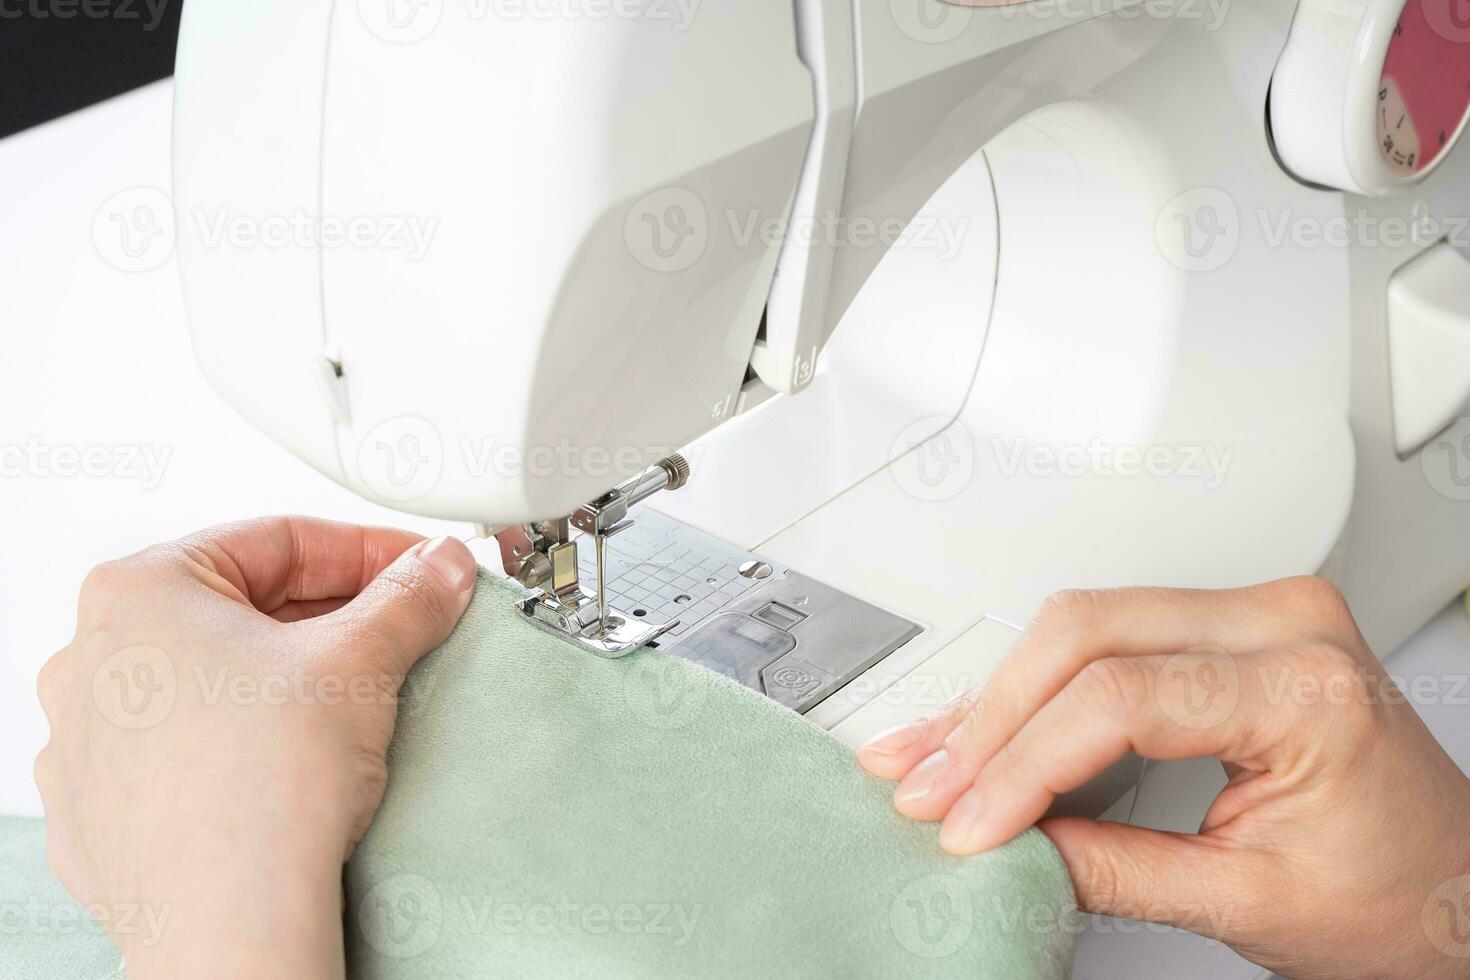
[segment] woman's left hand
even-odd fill
[[[219,527],[95,568],[82,587],[75,639],[44,666],[38,688],[53,732],[34,769],[46,810],[49,862],[69,891],[97,914],[125,955],[130,980],[158,977],[342,977],[341,865],[368,828],[386,785],[385,753],[395,725],[397,692],[410,666],[445,640],[468,605],[475,584],[476,562],[462,543],[447,537],[428,542],[409,532],[279,517]]]

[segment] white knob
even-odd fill
[[[1470,19],[1461,0],[1302,0],[1273,78],[1270,99],[1271,128],[1280,160],[1298,179],[1358,193],[1380,195],[1402,190],[1431,173],[1462,134],[1470,104]]]

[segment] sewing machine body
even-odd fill
[[[1272,155],[1267,100],[1297,9],[1280,0],[1203,3],[948,7],[931,0],[703,3],[683,25],[650,16],[590,18],[477,17],[475,4],[430,4],[434,25],[364,16],[370,5],[310,0],[189,0],[178,61],[175,199],[185,296],[199,361],[223,397],[305,461],[363,495],[409,512],[502,527],[563,518],[680,448],[693,466],[688,486],[644,505],[921,628],[806,714],[851,742],[981,682],[1046,595],[1063,588],[1139,584],[1225,586],[1320,571],[1344,588],[1371,642],[1388,650],[1470,580],[1470,492],[1436,455],[1470,435],[1455,403],[1427,443],[1405,448],[1395,424],[1389,325],[1391,279],[1446,235],[1324,245],[1321,230],[1362,215],[1381,228],[1470,214],[1470,154],[1451,151],[1420,181],[1372,198],[1306,185]],[[298,209],[309,215],[433,221],[424,251],[378,247],[239,247],[204,235],[215,214],[273,214]]]

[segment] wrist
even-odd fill
[[[140,917],[146,928],[123,930],[114,925],[111,932],[124,957],[129,980],[171,980],[207,976],[221,980],[276,978],[284,980],[338,980],[345,975],[342,928],[341,851],[303,847],[299,840],[286,846],[226,845],[231,854],[195,855],[146,889],[148,899],[141,904]]]

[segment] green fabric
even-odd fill
[[[1057,980],[1069,974],[1078,919],[1066,870],[1047,839],[1034,830],[993,853],[957,861],[940,853],[934,826],[913,824],[892,812],[888,787],[859,771],[847,747],[772,702],[702,668],[651,650],[617,661],[600,661],[519,621],[506,584],[482,575],[475,600],[452,639],[417,667],[405,685],[384,805],[346,872],[349,974],[356,980],[430,980],[469,977],[980,977]],[[120,980],[118,952],[49,873],[41,821],[0,818],[0,980]]]
[[[601,660],[522,622],[512,608],[510,587],[482,574],[474,602],[450,642],[418,665],[405,688],[384,804],[347,873],[349,971],[360,980],[429,980],[465,977],[930,977],[1061,978],[1069,974],[1077,922],[1071,883],[1048,839],[1034,830],[993,853],[960,860],[939,851],[935,826],[914,824],[892,811],[889,786],[861,773],[847,747],[785,709],[713,672],[652,650],[615,661]]]
[[[120,954],[92,915],[73,901],[47,865],[44,823],[40,820],[0,817],[0,980],[113,980],[122,976]],[[140,909],[120,908],[115,910],[119,927],[158,930],[167,924],[148,919]]]

